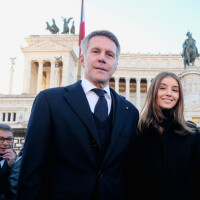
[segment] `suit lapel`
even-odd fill
[[[64,95],[64,97],[68,103],[80,119],[85,125],[88,129],[91,135],[96,141],[99,147],[100,147],[100,142],[95,124],[91,110],[85,94],[81,85],[81,80],[70,87],[66,87],[66,91],[67,91]]]
[[[125,101],[126,100],[124,100],[118,96],[118,95],[115,91],[111,89],[112,100],[113,106],[113,117],[112,130],[110,143],[106,152],[105,155],[103,164],[106,162],[115,148],[115,146],[118,142],[120,136],[120,132],[121,133],[128,116],[129,110],[127,105]]]

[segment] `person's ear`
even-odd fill
[[[85,66],[84,56],[82,54],[80,57],[80,62],[82,67],[86,67]]]

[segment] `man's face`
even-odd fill
[[[86,79],[99,88],[103,88],[108,85],[109,81],[109,80],[116,70],[117,66],[117,61],[116,54],[117,48],[114,42],[106,37],[104,36],[95,36],[90,39],[87,51],[86,52],[82,57],[81,55],[81,63],[84,68],[85,66],[85,71],[84,75]]]
[[[13,147],[13,141],[11,141],[11,138],[13,138],[13,136],[12,132],[5,130],[0,130],[0,155],[3,155],[4,154],[6,149],[12,149]],[[4,139],[9,139],[7,140],[1,141]]]

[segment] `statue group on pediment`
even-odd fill
[[[67,34],[72,33],[70,34],[75,34],[75,28],[74,21],[72,22],[71,27],[72,28],[69,28],[69,24],[70,22],[73,18],[71,17],[67,19],[67,18],[62,17],[63,21],[63,30],[61,34]],[[51,32],[49,33],[55,34],[59,33],[59,29],[57,25],[56,24],[54,19],[52,19],[52,25],[50,26],[49,22],[46,22],[47,27],[45,28]]]

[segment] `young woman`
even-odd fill
[[[137,180],[136,189],[138,197],[137,199],[170,200],[200,200],[200,133],[197,127],[193,122],[185,121],[184,116],[184,105],[183,94],[180,80],[175,74],[168,72],[162,72],[155,77],[149,89],[145,103],[141,113],[138,127],[138,131],[136,153],[137,162],[136,163],[137,168],[135,171],[137,175],[136,182]]]

